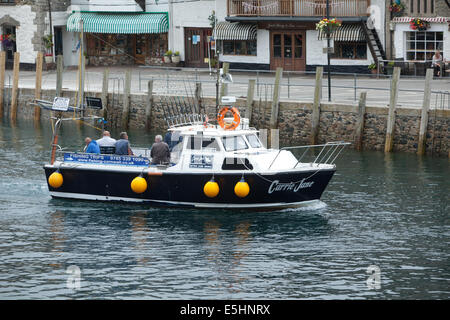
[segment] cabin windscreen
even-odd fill
[[[223,137],[223,144],[226,151],[236,151],[241,150],[248,149],[248,146],[245,140],[242,136],[230,136],[226,137]]]
[[[252,148],[261,148],[262,146],[262,145],[258,137],[254,134],[248,134],[250,135],[246,135],[247,140]]]

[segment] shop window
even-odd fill
[[[223,53],[226,55],[247,55],[256,56],[257,52],[256,40],[243,41],[241,40],[224,40],[223,43]]]
[[[334,54],[330,57],[337,59],[367,59],[367,42],[334,42]]]
[[[440,50],[442,53],[443,47],[443,32],[424,32],[406,32],[406,60],[419,60],[423,61],[427,60],[431,60],[436,50]]]

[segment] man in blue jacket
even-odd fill
[[[99,146],[95,140],[93,140],[89,137],[88,136],[85,140],[86,145],[84,153],[89,153],[100,154],[100,150]]]

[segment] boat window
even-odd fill
[[[193,136],[195,137],[191,136],[188,138],[187,149],[196,150],[201,150],[202,143],[202,139],[199,137]]]
[[[176,143],[172,148],[171,151],[174,152],[180,152],[182,150],[183,146],[183,139],[181,136],[178,141]]]
[[[223,141],[224,147],[226,151],[235,151],[239,150],[248,149],[248,147],[243,137],[241,136],[231,136],[229,137],[223,137]]]
[[[225,158],[222,164],[222,170],[253,170],[253,166],[252,165],[247,158]]]
[[[246,135],[246,137],[249,143],[252,148],[261,148],[262,146],[262,145],[258,138],[255,134],[249,134],[251,135]]]
[[[215,138],[205,137],[204,137],[202,141],[202,149],[207,149],[215,151],[217,151],[220,149],[219,146],[219,145]]]
[[[212,150],[216,151],[220,149],[218,143],[216,139],[211,137],[207,137],[191,136],[188,141],[187,146],[188,149],[195,150],[206,150],[204,149]]]

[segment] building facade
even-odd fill
[[[390,39],[387,43],[390,48],[391,53],[390,57],[394,60],[408,62],[424,62],[424,66],[428,67],[434,53],[439,49],[444,59],[450,60],[450,1],[440,0],[402,0],[400,1],[393,1],[392,4],[400,4],[403,9],[398,12],[392,12],[389,18],[389,32]],[[417,27],[410,24],[413,19],[419,19],[424,23],[422,27]]]
[[[35,66],[35,60],[38,52],[43,52],[50,51],[45,46],[44,37],[50,34],[49,15],[49,3],[52,13],[57,16],[60,13],[66,11],[71,1],[58,0],[0,0],[0,28],[1,42],[0,49],[6,52],[7,66],[11,67],[15,51],[20,52],[20,64],[22,69],[33,69]],[[58,46],[62,45],[57,39],[53,39],[52,43],[57,42]]]
[[[38,51],[64,55],[65,66],[78,65],[81,26],[84,34],[85,53],[90,65],[160,65],[164,63],[163,56],[168,50],[179,53],[183,65],[191,67],[207,67],[215,53],[212,47],[218,46],[220,53],[220,61],[229,62],[232,68],[272,70],[282,66],[284,70],[308,71],[327,64],[326,39],[316,29],[316,23],[326,15],[326,0],[60,0],[0,0],[0,20],[1,50],[7,51],[7,60],[10,65],[15,51],[20,51],[22,67],[33,68]],[[429,61],[434,51],[440,49],[445,59],[450,57],[449,0],[329,0],[330,17],[336,17],[343,24],[332,37],[331,70],[338,72],[369,72],[368,65],[384,60]],[[429,23],[426,30],[411,30],[410,21],[414,18],[421,18]],[[52,47],[47,49],[43,38],[52,34]],[[402,3],[402,12],[392,12],[392,4]],[[214,20],[217,28],[212,28]]]

